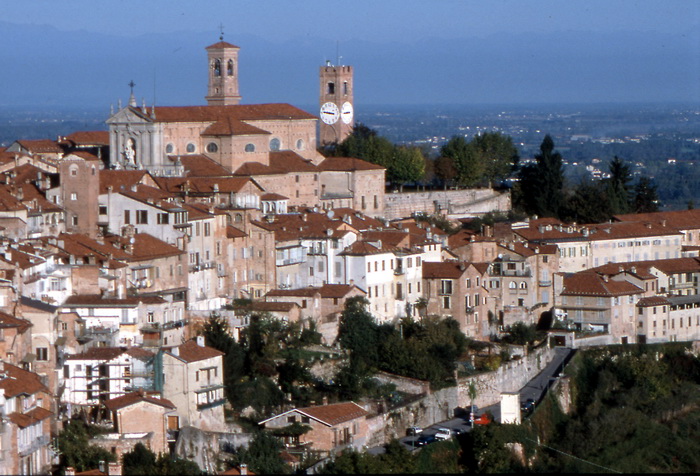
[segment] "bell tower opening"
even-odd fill
[[[236,105],[240,103],[241,97],[239,92],[238,75],[238,53],[240,48],[224,41],[222,36],[220,41],[206,48],[208,56],[208,64],[210,65],[208,77],[208,92],[206,99],[208,105]]]

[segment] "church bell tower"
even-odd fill
[[[352,66],[333,66],[330,61],[320,68],[320,117],[319,142],[321,146],[343,142],[352,132],[354,124],[353,87],[353,71]]]
[[[220,37],[220,41],[206,48],[208,56],[208,64],[209,68],[208,77],[208,93],[206,97],[207,103],[212,106],[219,105],[236,105],[240,103],[241,97],[239,93],[238,74],[238,53],[240,48],[224,41]]]

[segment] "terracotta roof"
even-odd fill
[[[212,358],[224,355],[224,353],[206,345],[202,347],[197,344],[196,339],[192,339],[177,347],[178,351],[177,355],[173,354],[172,348],[169,352],[172,355],[186,362],[194,362]]]
[[[255,301],[244,307],[252,311],[269,312],[280,312],[287,313],[296,307],[300,307],[297,303],[289,302],[271,302]]]
[[[355,286],[350,284],[325,284],[318,290],[323,298],[342,298],[346,296],[354,289],[360,289]]]
[[[95,294],[81,294],[68,296],[62,305],[64,307],[136,307],[139,303],[150,304],[161,304],[167,302],[163,298],[156,296],[143,296],[119,298],[110,298]]]
[[[303,287],[305,288],[289,289],[274,289],[269,291],[266,295],[266,297],[313,297],[317,294],[320,294],[320,289],[317,287]]]
[[[52,416],[52,412],[41,407],[37,407],[25,413],[14,412],[8,415],[8,418],[20,428],[25,428],[29,426],[40,422]]]
[[[108,361],[116,358],[126,352],[126,348],[110,347],[92,347],[94,348],[89,348],[80,353],[65,356],[67,360],[87,360]]]
[[[244,162],[239,168],[234,171],[234,175],[243,176],[268,175],[283,175],[287,173],[284,169],[273,167],[257,162]]]
[[[148,360],[154,357],[155,355],[154,353],[148,350],[141,347],[131,347],[126,350],[127,354],[135,358],[143,361]]]
[[[620,263],[610,263],[592,269],[603,274],[612,275],[622,271],[631,272],[634,267],[634,274],[642,278],[652,279],[656,277],[649,271],[653,268],[657,269],[666,274],[674,274],[690,272],[700,272],[700,258],[689,257],[685,258],[675,258],[655,260],[650,260]]]
[[[206,49],[220,49],[231,48],[240,49],[239,47],[230,43],[226,42],[222,40],[205,48]]]
[[[227,175],[229,176],[207,177],[158,177],[154,179],[162,189],[170,193],[182,194],[186,191],[192,194],[202,193],[211,194],[216,192],[221,193],[239,192],[249,183],[256,187],[262,192],[262,187],[256,182],[249,177],[235,176]]]
[[[666,297],[662,296],[652,296],[650,297],[643,297],[638,300],[636,305],[639,307],[649,307],[663,305],[669,305],[670,301]]]
[[[21,147],[27,150],[32,153],[56,153],[60,154],[63,153],[63,149],[60,147],[56,141],[48,139],[44,139],[30,140],[21,139],[21,140],[16,141]]]
[[[298,120],[302,119],[311,120],[317,120],[317,117],[289,104],[281,103],[271,104],[234,105],[226,106],[167,106],[155,107],[156,122],[214,122],[224,120],[241,121]],[[138,114],[142,115],[140,108],[129,108]]]
[[[260,196],[261,200],[268,201],[283,200],[287,200],[290,198],[273,192],[269,193],[266,193]]]
[[[134,185],[142,183],[145,183],[146,177],[150,177],[148,172],[144,170],[99,170],[100,188],[100,194],[106,194],[108,187],[111,187],[113,192],[119,192],[124,190],[128,190]]]
[[[15,397],[21,394],[32,395],[40,392],[49,393],[48,389],[41,381],[40,376],[35,373],[22,369],[9,363],[5,362],[3,366],[2,373],[4,373],[4,377],[0,379],[0,389],[4,390],[4,394],[6,398]]]
[[[137,261],[147,260],[185,254],[185,252],[177,247],[161,240],[151,235],[144,233],[135,233],[134,238],[132,260]]]
[[[219,473],[217,475],[234,476],[242,475],[244,473],[241,473],[240,467],[234,467]],[[251,469],[246,469],[246,474],[251,475],[255,475],[256,473],[250,470]]]
[[[451,261],[447,261],[443,262],[422,262],[422,277],[425,279],[437,279],[441,278],[448,279],[457,279],[461,278],[469,264],[468,263]]]
[[[86,161],[93,162],[100,161],[100,159],[95,155],[86,151],[78,150],[69,153],[64,156],[62,160],[69,160],[74,157],[82,159]]]
[[[352,420],[366,416],[368,412],[354,402],[349,402],[345,403],[341,403],[318,406],[299,408],[298,411],[306,414],[329,426],[332,426]]]
[[[21,334],[31,327],[32,327],[32,323],[26,319],[18,318],[4,312],[0,311],[0,329],[13,328],[17,328],[17,332]]]
[[[185,175],[188,177],[207,177],[211,176],[215,177],[226,176],[230,176],[231,172],[221,165],[208,157],[200,154],[193,154],[195,155],[168,156],[168,159],[174,162],[179,159],[185,171]]]
[[[109,131],[77,131],[63,137],[63,139],[72,142],[78,146],[88,146],[92,145],[99,146],[107,146],[110,144]]]
[[[572,295],[595,296],[607,297],[636,294],[642,294],[643,290],[630,282],[607,279],[597,273],[589,271],[585,271],[578,273],[564,275],[563,284],[561,295]]]
[[[137,403],[144,402],[154,404],[165,408],[174,409],[176,408],[171,401],[146,395],[142,392],[132,392],[122,396],[110,399],[104,402],[106,408],[111,411],[115,411]]]
[[[317,167],[323,171],[350,171],[373,170],[384,170],[385,167],[356,158],[342,157],[328,157]]]
[[[386,253],[397,251],[396,247],[387,246],[383,243],[363,241],[356,241],[340,253],[340,255],[347,255],[362,256]]]
[[[242,238],[248,236],[245,232],[241,230],[230,225],[229,224],[226,228],[227,238]]]
[[[121,190],[117,192],[125,196],[156,208],[167,210],[179,209],[183,208],[178,204],[171,201],[176,197],[173,194],[161,189],[147,185],[140,184],[136,185],[135,190],[132,188]]]
[[[579,225],[567,224],[551,219],[539,219],[530,221],[528,227],[513,229],[513,232],[529,241],[535,242],[548,241],[552,242],[565,241],[599,241],[621,239],[629,239],[656,236],[677,235],[681,233],[675,229],[652,222],[621,222]]]
[[[667,226],[681,230],[697,229],[700,228],[700,209],[692,209],[688,210],[666,211],[659,212],[634,214],[615,215],[614,219],[620,221],[634,221],[651,222],[659,224],[665,223]]]
[[[319,172],[319,168],[310,160],[304,158],[295,152],[288,150],[269,152],[269,161],[271,167],[281,169],[288,173],[299,172],[310,172],[315,173]]]

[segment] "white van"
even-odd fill
[[[440,427],[442,428],[438,428],[435,437],[438,440],[445,440],[450,439],[452,435],[450,429],[448,428]]]

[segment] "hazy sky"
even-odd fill
[[[137,35],[150,32],[171,32],[175,30],[217,32],[221,23],[227,36],[234,37],[240,33],[261,35],[270,40],[281,40],[311,34],[335,41],[348,41],[360,38],[379,41],[386,41],[416,37],[433,37],[450,38],[487,35],[503,32],[535,32],[545,30],[619,31],[623,30],[672,32],[697,26],[700,21],[700,2],[693,0],[346,0],[207,0],[195,2],[191,0],[4,0],[0,6],[1,18],[19,24],[53,25],[62,30],[77,30],[124,35]]]
[[[312,105],[317,99],[317,71],[326,59],[336,59],[336,52],[355,68],[356,104],[583,102],[683,101],[700,102],[700,0],[201,0],[0,0],[0,61],[5,66],[0,72],[0,105],[84,103],[104,103],[118,95],[124,97],[125,85],[133,78],[139,87],[158,84],[159,104],[190,104],[203,101],[205,82],[202,71],[206,66],[203,48],[216,41],[223,24],[224,39],[241,47],[240,78],[244,102],[286,102]],[[155,86],[149,86],[148,95],[142,88],[137,94],[155,97]]]

